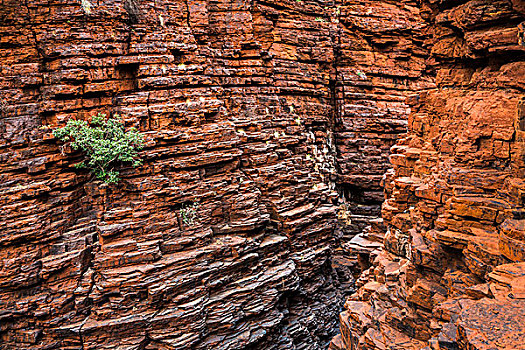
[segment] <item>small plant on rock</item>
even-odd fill
[[[134,127],[125,132],[124,124],[118,115],[107,118],[105,114],[100,113],[96,116],[93,116],[90,123],[83,120],[68,120],[66,126],[53,131],[54,136],[64,142],[68,142],[74,150],[80,150],[84,152],[85,156],[85,160],[75,166],[77,167],[90,169],[95,178],[102,180],[107,183],[115,183],[119,181],[119,171],[115,169],[120,163],[129,162],[135,167],[140,166],[142,162],[138,155],[138,150],[142,149],[144,145],[144,138]]]
[[[181,217],[184,224],[188,226],[193,226],[195,222],[197,219],[197,209],[199,208],[199,204],[195,202],[190,205],[187,204],[182,206],[180,210]]]
[[[91,14],[92,10],[91,11],[92,5],[89,0],[81,0],[81,7],[85,13],[86,14],[88,15]]]

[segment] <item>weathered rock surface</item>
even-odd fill
[[[0,349],[323,349],[337,331],[343,293],[354,293],[340,316],[342,333],[330,344],[333,349],[463,349],[520,348],[524,342],[518,323],[524,298],[525,103],[523,99],[525,8],[520,0],[472,1],[262,0],[88,0],[4,0],[0,5]],[[128,126],[137,126],[147,137],[142,168],[122,170],[123,182],[110,187],[91,181],[88,174],[73,168],[81,155],[58,145],[49,132],[70,118],[86,118],[98,112],[122,114]],[[182,220],[180,208],[198,201],[198,220],[190,226]],[[388,193],[381,210],[383,185]]]
[[[0,7],[2,67],[0,85],[2,97],[1,142],[2,215],[0,241],[0,347],[7,349],[254,349],[321,348],[336,331],[340,299],[334,283],[330,255],[334,232],[337,194],[331,177],[335,163],[323,151],[334,145],[330,130],[334,112],[329,81],[334,73],[332,22],[316,22],[316,16],[328,16],[322,4],[238,1],[83,1],[44,0],[40,1],[3,1]],[[39,127],[63,125],[68,118],[86,118],[98,112],[122,114],[129,126],[136,126],[147,136],[144,167],[125,170],[119,186],[101,186],[73,168],[79,155],[58,148],[49,131]],[[198,219],[192,226],[184,223],[179,212],[183,204],[199,202]]]
[[[426,1],[421,8],[433,34],[428,64],[436,70],[436,88],[420,92],[413,96],[407,136],[395,144],[390,160],[394,169],[385,175],[386,199],[382,207],[382,217],[386,227],[382,246],[364,256],[372,267],[364,272],[357,281],[358,290],[346,301],[345,310],[341,315],[341,334],[332,340],[331,349],[487,349],[525,349],[525,327],[523,321],[525,306],[525,196],[525,163],[524,85],[525,49],[523,41],[523,24],[525,20],[522,1]],[[379,235],[365,232],[360,240],[371,240]]]
[[[427,28],[414,1],[395,2],[306,0],[268,1],[181,0],[25,1],[5,0],[0,5],[0,173],[1,185],[0,256],[0,348],[38,349],[318,349],[324,347],[337,331],[342,292],[352,292],[353,276],[369,266],[363,257],[379,246],[382,236],[380,179],[388,166],[389,148],[406,128],[408,110],[405,93],[434,86],[425,69]],[[128,126],[137,126],[147,137],[142,168],[124,170],[121,184],[107,187],[90,181],[88,174],[74,169],[80,155],[57,145],[48,129],[63,125],[68,118],[87,118],[97,113],[121,113]],[[196,224],[187,226],[179,214],[183,204],[199,202]],[[371,222],[378,236],[364,240],[354,236]],[[361,256],[338,248],[348,245],[363,249]],[[337,216],[345,227],[336,230]]]
[[[340,261],[348,266],[352,265],[351,271],[356,278],[359,272],[368,268],[368,253],[376,249],[384,234],[380,214],[383,197],[382,176],[390,166],[389,150],[401,134],[406,132],[409,107],[406,97],[417,91],[435,87],[433,72],[426,63],[429,52],[428,42],[430,38],[429,25],[422,19],[422,12],[415,1],[404,0],[400,1],[344,1],[337,8],[339,27],[339,40],[336,53],[337,80],[335,84],[336,94],[336,117],[335,132],[337,156],[336,165],[338,170],[337,187],[344,202],[339,211],[343,237],[341,247],[334,255],[336,262]],[[345,292],[352,292],[353,283],[345,285]],[[363,232],[367,233],[367,238],[363,238]]]

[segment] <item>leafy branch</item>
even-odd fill
[[[90,123],[83,120],[68,120],[66,126],[53,131],[53,135],[60,140],[64,142],[69,142],[73,149],[83,151],[85,155],[85,160],[75,166],[77,167],[90,169],[95,177],[107,183],[115,183],[119,181],[119,171],[115,170],[119,163],[126,162],[131,162],[134,167],[140,166],[143,163],[138,155],[138,150],[142,149],[144,145],[144,140],[142,135],[133,127],[126,131],[123,123],[118,115],[111,116],[107,118],[105,114],[100,113],[96,116],[93,116]]]

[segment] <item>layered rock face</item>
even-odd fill
[[[417,1],[344,1],[337,7],[339,38],[336,54],[336,120],[335,129],[336,147],[337,187],[342,203],[339,212],[339,220],[342,236],[334,253],[335,265],[343,283],[343,292],[349,294],[354,291],[354,278],[369,267],[367,256],[382,242],[383,221],[380,217],[383,189],[381,182],[383,175],[391,166],[388,158],[391,148],[400,135],[406,133],[408,115],[411,107],[407,104],[407,97],[415,92],[435,88],[434,71],[427,63],[431,34],[429,25],[422,17],[422,13]]]
[[[340,300],[335,286],[329,253],[334,237],[337,196],[332,177],[335,173],[332,126],[334,113],[330,85],[334,71],[334,40],[326,4],[237,1],[46,1],[4,1],[0,8],[2,21],[2,149],[1,153],[2,211],[0,247],[0,337],[3,349],[312,349],[324,347],[336,329]],[[123,182],[113,187],[91,181],[88,175],[72,168],[81,155],[59,147],[46,128],[63,125],[68,118],[88,118],[97,112],[122,114],[128,126],[137,126],[147,139],[143,167],[122,171]],[[184,222],[180,210],[198,202],[195,222]]]
[[[363,273],[357,282],[358,291],[347,300],[341,318],[342,334],[332,341],[332,349],[525,349],[525,329],[523,323],[525,304],[525,173],[524,154],[525,150],[524,105],[525,48],[523,42],[524,7],[521,1],[434,1],[422,5],[422,13],[432,27],[433,37],[430,65],[435,67],[437,88],[421,92],[411,98],[412,108],[406,137],[397,143],[390,158],[394,169],[385,175],[386,199],[382,207],[382,215],[386,228],[382,246],[369,255],[372,267]],[[364,235],[374,241],[380,231],[375,229],[375,235]]]
[[[344,294],[360,289],[349,300],[341,317],[342,334],[331,343],[337,349],[483,348],[480,344],[513,344],[518,350],[522,333],[511,331],[523,309],[523,233],[525,103],[522,102],[524,69],[521,41],[524,6],[518,1],[5,0],[0,4],[0,349],[323,349],[338,329],[338,315]],[[122,169],[122,182],[109,186],[91,180],[89,174],[74,168],[82,154],[62,146],[50,135],[69,118],[88,119],[97,112],[122,114],[127,126],[136,126],[147,137],[143,167]],[[194,223],[183,219],[184,208],[198,202]],[[381,219],[382,179],[387,193]],[[390,149],[408,126],[408,135]]]
[[[147,0],[7,1],[0,5],[1,188],[0,253],[0,348],[10,349],[322,349],[337,331],[342,291],[351,292],[353,277],[362,268],[355,257],[339,249],[334,263],[330,253],[379,216],[381,174],[387,169],[389,148],[405,129],[408,110],[404,93],[431,84],[423,71],[425,27],[415,1],[383,2],[303,1]],[[136,126],[147,138],[143,167],[121,171],[123,182],[111,187],[92,181],[88,174],[73,168],[82,155],[59,145],[49,132],[70,118],[87,119],[98,112],[122,115],[127,126]],[[184,221],[181,210],[198,202],[195,223]],[[337,214],[345,224],[344,230],[336,229]]]

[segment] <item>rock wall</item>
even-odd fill
[[[382,246],[369,255],[372,267],[363,273],[357,282],[358,291],[346,301],[345,310],[340,317],[342,334],[333,340],[331,349],[525,349],[525,329],[522,321],[525,308],[525,163],[524,105],[525,48],[523,40],[524,3],[520,1],[473,1],[431,1],[422,4],[422,12],[432,28],[433,36],[429,65],[435,67],[437,88],[424,91],[410,98],[412,109],[409,119],[407,136],[397,142],[390,159],[394,168],[385,175],[386,199],[382,207],[382,216],[387,229]]]
[[[380,178],[388,166],[388,150],[407,125],[406,93],[433,85],[424,69],[426,27],[414,1],[388,2],[356,1],[96,0],[4,0],[0,5],[0,189],[1,193],[0,248],[0,349],[321,349],[337,331],[342,294],[352,291],[353,277],[363,268],[355,255],[340,249],[372,220],[379,228]],[[99,112],[122,115],[127,126],[136,126],[147,138],[144,167],[122,170],[123,182],[111,187],[92,181],[87,173],[74,168],[82,155],[58,144],[50,132],[71,118],[86,119]],[[196,223],[188,225],[181,217],[181,208],[198,202]]]
[[[133,0],[81,1],[42,0],[38,1],[4,1],[0,7],[2,79],[1,159],[2,209],[0,248],[0,337],[3,349],[312,349],[324,347],[336,329],[340,300],[333,277],[330,255],[334,234],[337,193],[331,177],[335,172],[332,129],[334,112],[330,84],[334,70],[334,39],[330,22],[315,20],[329,12],[321,4],[272,1],[137,1]],[[137,169],[124,169],[122,182],[114,187],[91,181],[89,175],[72,168],[81,155],[58,146],[47,128],[63,125],[68,118],[88,118],[97,112],[122,114],[128,126],[135,126],[146,135],[145,165]],[[188,225],[181,219],[181,207],[199,202],[196,222]]]
[[[347,302],[341,318],[342,335],[332,342],[333,348],[476,348],[477,343],[514,337],[498,322],[512,323],[518,317],[513,308],[522,307],[525,110],[523,101],[523,4],[519,1],[419,1],[416,0],[5,0],[0,3],[0,349],[323,349],[339,328],[337,319],[344,295],[355,292],[354,276],[360,289]],[[50,134],[70,118],[86,119],[97,113],[120,113],[128,126],[135,126],[147,137],[143,167],[122,169],[123,180],[112,187],[92,181],[88,173],[73,168],[82,155],[62,146]],[[181,208],[198,202],[197,219],[192,225],[182,220]],[[478,327],[475,320],[499,311],[504,317],[490,318]],[[383,185],[387,194],[380,219]]]

